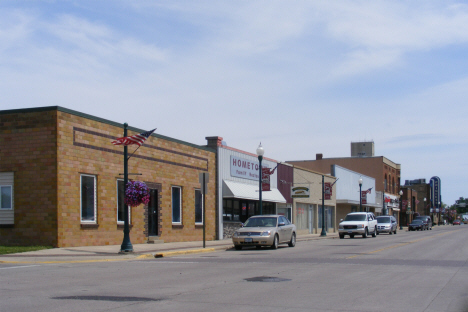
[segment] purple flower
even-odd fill
[[[130,181],[127,183],[127,187],[125,197],[125,204],[130,205],[128,206],[134,207],[138,206],[142,204],[148,204],[150,197],[149,190],[145,183],[144,183],[140,181]]]

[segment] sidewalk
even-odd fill
[[[203,249],[203,241],[150,244],[133,244],[133,253],[120,253],[120,245],[92,246],[47,249],[36,251],[4,255],[0,255],[0,264],[5,263],[29,264],[66,263],[103,262],[116,261],[124,261],[151,258],[168,257],[177,255],[193,253],[212,252],[233,248],[232,239],[214,241],[206,241]],[[328,233],[323,237],[318,234],[298,235],[297,242],[319,239],[329,239],[338,238],[338,233]]]

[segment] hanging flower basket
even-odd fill
[[[127,183],[127,187],[125,195],[125,204],[130,205],[128,206],[135,207],[143,204],[147,205],[150,199],[150,193],[148,188],[145,183],[144,183],[140,181],[130,181]]]

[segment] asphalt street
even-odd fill
[[[0,263],[0,311],[236,311],[468,311],[468,248],[464,243],[468,230],[468,226],[436,226],[432,231],[413,232],[399,231],[397,235],[380,234],[376,238],[328,239],[299,241],[294,248],[283,246],[276,250],[255,248],[238,251],[231,249],[158,258],[134,258],[123,261],[102,261],[46,263]]]

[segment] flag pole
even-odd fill
[[[133,247],[130,241],[129,228],[129,214],[128,207],[129,206],[124,203],[124,236],[123,241],[121,247],[121,253],[123,252],[127,253],[128,252],[133,252]],[[124,145],[124,198],[126,193],[128,181],[128,149],[127,145]],[[127,130],[128,124],[124,122],[124,137],[127,137]]]
[[[126,159],[129,160],[140,147],[142,145],[139,145],[135,151]]]

